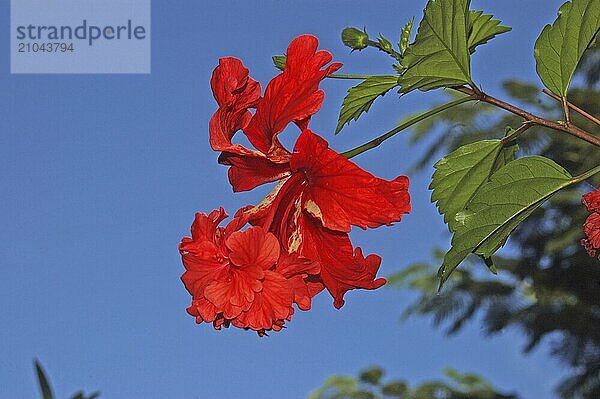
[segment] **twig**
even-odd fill
[[[527,121],[533,124],[549,128],[555,130],[567,133],[581,139],[598,147],[600,147],[600,137],[595,136],[572,124],[562,123],[549,120],[542,118],[496,98],[483,93],[478,93],[471,89],[465,86],[455,86],[453,89],[468,95],[473,98],[496,106],[521,117]]]
[[[581,115],[591,121],[597,124],[598,125],[600,125],[600,119],[599,119],[595,117],[568,101],[566,101],[567,106]],[[562,98],[558,96],[550,91],[546,89],[542,89],[543,93],[549,96],[555,100],[561,102],[562,102]]]

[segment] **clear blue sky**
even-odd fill
[[[291,39],[301,33],[314,33],[348,73],[389,73],[389,60],[376,52],[350,54],[338,38],[345,25],[366,26],[369,33],[382,32],[394,40],[403,24],[412,16],[420,17],[426,0],[386,1],[272,1],[172,2],[152,0],[152,73],[148,75],[9,75],[9,1],[0,4],[0,108],[2,128],[0,136],[0,215],[0,398],[37,398],[31,359],[38,357],[46,368],[60,399],[80,389],[102,391],[102,398],[302,398],[332,373],[354,373],[376,363],[386,368],[390,377],[402,377],[414,382],[439,377],[446,366],[482,374],[503,390],[520,392],[527,398],[551,397],[552,386],[563,373],[562,366],[548,356],[547,345],[527,357],[520,355],[524,341],[518,331],[510,330],[488,339],[482,337],[480,324],[471,323],[457,336],[447,338],[426,319],[413,319],[401,324],[398,317],[414,295],[387,289],[349,292],[344,309],[334,310],[330,296],[321,293],[310,312],[297,312],[287,330],[261,339],[253,333],[235,329],[218,332],[208,325],[198,325],[184,312],[190,299],[179,279],[183,270],[176,246],[187,232],[195,211],[208,211],[223,205],[229,212],[260,199],[265,190],[233,195],[226,179],[226,169],[216,163],[217,155],[208,148],[208,121],[215,109],[208,81],[219,56],[234,55],[244,60],[253,77],[264,84],[276,74],[269,57],[282,53]],[[534,80],[533,42],[544,24],[552,21],[561,1],[551,0],[473,1],[473,6],[493,13],[514,29],[477,50],[473,63],[474,79],[488,91],[503,96],[499,83],[509,77]],[[428,196],[429,171],[410,177],[414,211],[395,227],[353,234],[354,243],[383,256],[381,275],[388,275],[415,261],[429,261],[432,247],[449,245],[445,228]],[[393,92],[375,105],[369,114],[334,138],[332,134],[343,95],[350,82],[325,81],[326,103],[310,125],[337,149],[346,150],[393,127],[399,117],[423,109],[440,98],[440,94],[412,94],[400,99]],[[387,179],[405,173],[418,152],[399,137],[357,159],[358,164]]]

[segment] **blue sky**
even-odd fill
[[[549,356],[546,344],[528,357],[520,354],[524,341],[517,331],[507,330],[492,338],[483,338],[481,325],[472,322],[458,336],[446,337],[425,318],[399,323],[400,312],[414,299],[414,294],[387,289],[349,292],[343,309],[335,310],[327,293],[316,297],[311,312],[297,312],[286,330],[261,339],[255,333],[234,329],[217,332],[207,325],[198,325],[184,312],[190,299],[179,279],[183,270],[176,246],[188,230],[196,211],[207,212],[222,205],[231,212],[243,205],[259,201],[265,190],[233,195],[226,179],[226,169],[216,163],[217,155],[208,148],[208,121],[216,107],[209,86],[210,75],[220,56],[238,56],[263,85],[278,72],[271,65],[270,55],[283,53],[290,40],[302,32],[319,36],[321,46],[345,64],[341,73],[389,74],[389,60],[375,51],[350,54],[338,37],[345,26],[365,26],[370,34],[381,32],[394,40],[409,17],[420,16],[426,0],[395,1],[297,2],[270,1],[174,2],[152,0],[152,73],[148,75],[10,75],[8,40],[9,13],[8,0],[0,4],[0,22],[3,38],[0,45],[0,100],[2,131],[0,135],[0,212],[3,226],[0,232],[0,398],[37,398],[31,359],[38,357],[47,369],[58,397],[66,397],[78,389],[101,390],[103,398],[302,398],[332,373],[354,373],[373,364],[387,368],[389,377],[402,377],[414,382],[440,377],[445,366],[482,374],[503,390],[520,392],[526,398],[552,397],[552,387],[565,370]],[[500,82],[508,77],[534,81],[533,43],[544,24],[552,21],[561,2],[552,0],[473,1],[473,8],[482,8],[500,18],[514,30],[478,49],[473,60],[473,79],[489,92],[502,96]],[[394,227],[353,233],[354,243],[383,257],[380,275],[388,275],[416,261],[430,261],[432,247],[449,245],[446,230],[428,196],[429,171],[410,177],[414,212]],[[337,149],[346,150],[394,127],[396,120],[440,100],[440,92],[399,97],[392,92],[374,106],[370,113],[333,138],[339,107],[350,81],[325,81],[325,104],[310,125]],[[355,158],[360,165],[385,179],[406,173],[419,152],[399,136],[380,148]]]

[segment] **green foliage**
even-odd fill
[[[272,60],[276,68],[282,71],[284,70],[286,62],[286,56],[282,55],[274,55],[276,56],[272,56]]]
[[[414,16],[402,29],[399,42],[398,45],[401,54],[404,55],[405,52],[409,45],[413,27],[414,23]]]
[[[452,399],[518,399],[516,395],[499,393],[484,379],[474,374],[468,373],[463,373],[448,368],[444,370],[449,382],[435,380],[427,381],[413,387],[403,380],[394,380],[387,382],[381,381],[384,371],[378,367],[372,367],[360,373],[359,379],[351,376],[334,376],[327,379],[323,386],[311,392],[307,399],[375,399],[390,398],[413,399],[437,398]],[[376,379],[362,377],[366,375],[378,375]]]
[[[352,51],[357,50],[361,50],[369,46],[369,37],[366,31],[362,30],[352,27],[347,27],[342,31],[341,35],[342,41],[344,44],[352,49]]]
[[[54,397],[52,390],[45,373],[40,363],[35,359],[34,364],[42,397],[42,399],[53,399]]]
[[[504,244],[512,231],[553,194],[575,182],[569,173],[550,159],[538,156],[529,156],[510,162],[491,176],[490,181],[477,190],[463,211],[456,215],[457,223],[452,241],[452,246],[445,256],[443,263],[439,270],[440,286],[445,282],[457,266],[472,252],[488,258]]]
[[[470,28],[467,45],[471,54],[475,52],[475,48],[479,45],[486,43],[497,35],[510,31],[510,27],[500,25],[501,21],[494,19],[492,15],[484,14],[482,10],[478,11],[471,10],[469,13],[469,24]]]
[[[393,51],[393,47],[390,41],[381,34],[380,34],[378,38],[378,40],[379,48],[380,48],[384,51],[388,52],[388,53]]]
[[[370,77],[359,84],[349,89],[348,93],[344,99],[338,120],[338,123],[335,132],[336,134],[340,132],[344,125],[349,124],[352,119],[358,120],[362,113],[367,112],[377,97],[382,96],[398,84],[398,77],[391,75],[384,75],[382,76],[374,76]]]
[[[407,308],[404,315],[430,315],[436,325],[445,326],[448,333],[456,333],[471,319],[483,320],[483,331],[491,335],[513,326],[523,333],[524,351],[532,350],[547,337],[552,337],[552,355],[563,362],[568,375],[557,388],[557,394],[564,399],[590,399],[600,397],[600,302],[600,271],[597,260],[589,257],[579,242],[583,235],[581,227],[588,213],[580,203],[582,191],[590,191],[593,185],[571,185],[557,193],[528,217],[511,235],[511,252],[515,257],[509,258],[501,252],[492,258],[503,279],[493,278],[470,267],[480,263],[476,258],[466,258],[464,267],[454,270],[441,293],[437,291],[438,280],[434,273],[436,265],[423,262],[408,266],[388,279],[390,287],[408,288],[420,293],[418,300]],[[446,153],[471,142],[495,137],[507,126],[518,126],[522,121],[521,117],[495,110],[486,104],[468,104],[445,111],[411,129],[412,141],[432,143],[415,165],[416,171],[425,168],[442,152]],[[553,159],[577,176],[598,165],[598,151],[595,147],[569,136],[559,134],[534,126],[519,138],[519,154],[537,153]],[[541,97],[535,84],[508,80],[503,84],[507,95],[536,113],[552,119],[560,118],[562,110],[559,104]],[[569,101],[595,115],[600,114],[600,92],[594,88],[576,87],[569,90]],[[595,124],[576,114],[572,114],[573,123],[591,132],[600,132]],[[592,63],[578,72],[592,83],[596,82]],[[594,185],[600,185],[600,174],[587,180]],[[598,51],[583,55],[592,59]]]
[[[374,367],[364,370],[360,373],[359,378],[362,382],[364,382],[375,385],[379,383],[384,373],[382,372],[384,371],[377,367]]]
[[[545,86],[559,96],[566,98],[568,88],[577,66],[584,52],[588,47],[600,29],[600,0],[575,0],[564,3],[560,8],[558,16],[553,25],[546,25],[535,44],[536,69]]]
[[[448,224],[450,231],[455,231],[457,224],[456,216],[458,212],[463,210],[476,191],[489,180],[490,175],[497,169],[514,158],[515,146],[505,148],[501,140],[483,140],[460,147],[434,164],[435,171],[429,188],[433,190],[431,198],[432,202],[436,202],[440,213],[444,215],[444,221]]]
[[[38,360],[34,360],[34,365],[41,393],[41,399],[54,399],[54,397],[52,389],[45,372],[42,366]],[[79,391],[70,398],[73,399],[95,399],[100,396],[100,392],[95,392],[88,396],[83,393],[83,391]]]
[[[401,65],[405,70],[399,81],[402,93],[407,93],[413,90],[418,89],[425,91],[437,88],[466,84],[471,84],[469,50],[467,44],[467,35],[469,28],[469,0],[429,0],[424,11],[424,16],[419,26],[415,41],[406,50]]]

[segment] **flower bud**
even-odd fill
[[[368,34],[364,31],[352,27],[348,27],[343,30],[341,35],[343,43],[354,50],[362,50],[368,46],[369,38]]]

